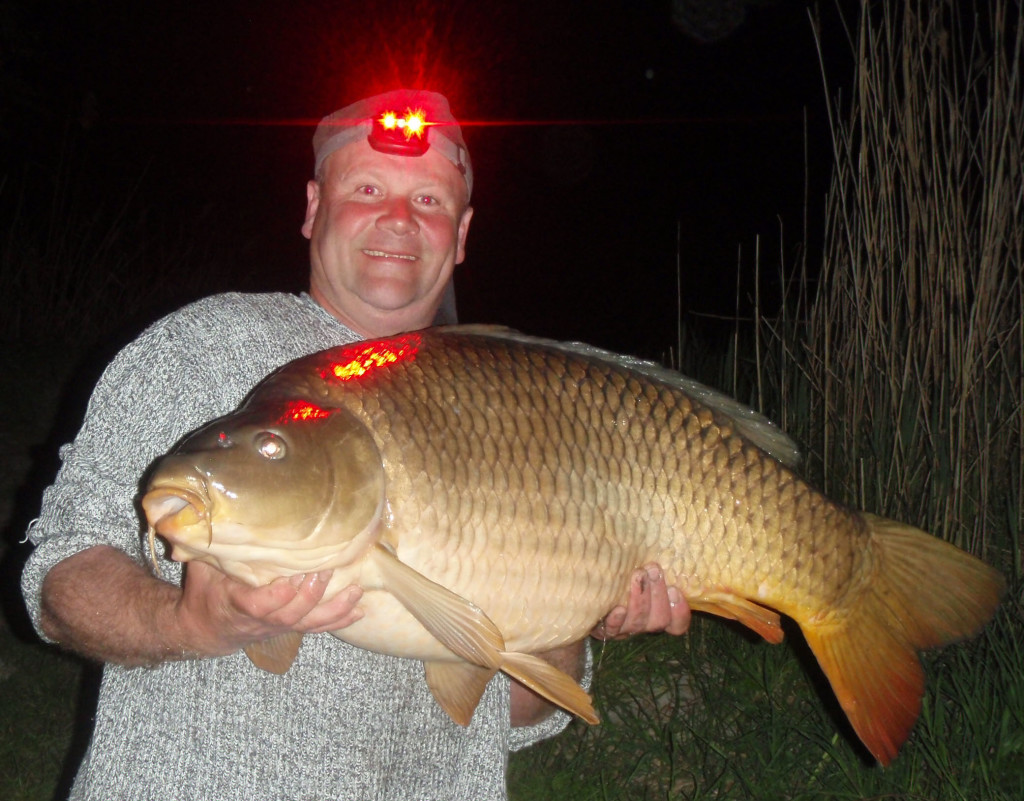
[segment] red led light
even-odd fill
[[[322,419],[329,417],[331,413],[315,405],[305,401],[293,401],[286,405],[285,411],[278,420],[279,424],[284,424],[292,422],[304,421]]]
[[[421,156],[430,148],[430,143],[425,134],[427,127],[432,124],[426,121],[425,113],[421,110],[407,109],[403,117],[394,111],[385,111],[373,121],[368,141],[373,148],[381,152],[405,156]]]
[[[422,136],[426,123],[424,118],[422,112],[418,112],[406,117],[404,128],[406,135],[410,137],[413,135]]]
[[[420,345],[420,337],[416,334],[409,334],[368,344],[360,343],[346,348],[337,360],[328,365],[322,374],[322,378],[343,381],[362,378],[390,365],[414,359]]]
[[[395,111],[387,111],[382,114],[378,121],[383,129],[387,131],[400,130],[408,141],[413,136],[422,137],[427,125],[424,112],[420,110],[413,111],[408,108],[404,116],[400,117]]]

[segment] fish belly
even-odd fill
[[[404,606],[387,591],[377,590],[365,592],[358,607],[364,612],[361,619],[343,629],[331,633],[338,638],[355,646],[387,655],[426,661],[460,661],[457,657],[424,628]]]

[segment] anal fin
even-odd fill
[[[781,643],[784,637],[779,614],[746,598],[724,591],[712,591],[687,600],[692,610],[700,611],[735,620],[746,626],[773,644]]]
[[[299,652],[303,635],[299,632],[287,632],[275,637],[254,643],[244,649],[246,654],[255,666],[265,671],[277,674],[283,674],[287,672]]]

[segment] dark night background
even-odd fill
[[[302,290],[307,277],[306,242],[299,233],[311,163],[310,137],[319,117],[355,99],[399,85],[424,85],[445,92],[465,127],[476,170],[475,214],[466,262],[455,272],[463,321],[501,322],[536,334],[587,340],[616,349],[660,358],[676,340],[677,231],[683,278],[682,305],[688,312],[730,314],[735,308],[738,247],[750,265],[757,235],[768,265],[778,264],[780,219],[785,231],[784,260],[794,264],[802,238],[806,147],[810,150],[811,248],[818,233],[830,161],[822,79],[806,3],[797,0],[598,2],[324,2],[254,3],[231,0],[205,5],[164,2],[17,0],[0,5],[3,71],[0,101],[1,175],[7,176],[0,212],[53,219],[54,202],[106,219],[120,213],[136,222],[122,234],[161,243],[167,258],[150,259],[158,301],[110,311],[130,334],[155,314],[218,288]],[[833,2],[825,4],[827,70],[834,85],[848,80],[852,61]]]

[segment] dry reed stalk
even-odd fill
[[[1024,200],[1024,87],[1020,86],[1024,36],[1019,3],[991,0],[981,7],[954,0],[911,0],[898,4],[862,0],[856,43],[856,83],[844,120],[835,106],[829,111],[835,167],[827,200],[825,250],[818,294],[810,307],[801,364],[812,393],[810,443],[822,466],[826,490],[917,523],[965,548],[981,553],[990,545],[991,531],[1015,525],[1021,511],[1024,378],[1021,320],[1024,315]],[[859,480],[865,462],[870,479]]]

